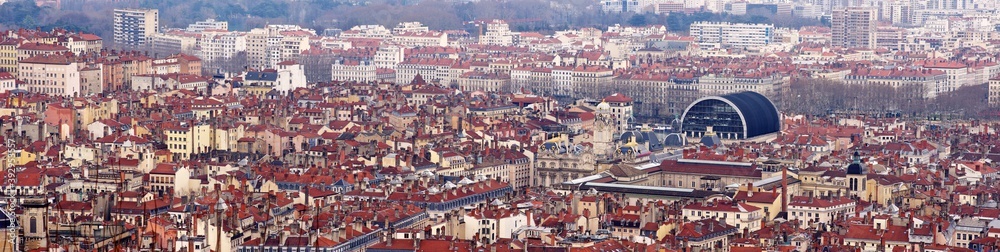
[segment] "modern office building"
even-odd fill
[[[117,45],[138,46],[145,45],[148,37],[158,32],[159,23],[158,14],[158,10],[154,9],[114,9],[114,40]]]

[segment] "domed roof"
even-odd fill
[[[861,164],[855,163],[853,163],[849,165],[847,169],[847,174],[850,174],[859,175],[863,174],[863,170],[864,170]]]
[[[625,131],[620,137],[620,141],[625,142],[629,142],[631,137],[635,136],[635,142],[638,143],[643,143],[647,142],[646,135],[641,132],[635,131]]]
[[[742,124],[743,130],[746,138],[751,138],[780,131],[780,126],[781,118],[774,104],[766,97],[758,93],[750,91],[743,91],[745,92],[734,93],[721,96],[710,96],[701,98],[691,103],[683,113],[681,117],[682,127],[682,131],[690,127],[702,127],[707,125],[697,125],[697,118],[689,118],[689,112],[707,109],[714,111],[710,113],[736,113],[740,117],[733,119]],[[723,104],[729,108],[724,110],[716,109]],[[705,112],[693,113],[696,114],[701,114]]]
[[[861,162],[861,160],[859,152],[855,151],[853,155],[853,161],[847,168],[847,174],[852,175],[860,175],[865,173],[865,170]]]
[[[686,140],[684,136],[684,135],[677,133],[672,133],[667,135],[664,141],[664,145],[674,147],[678,147],[683,146],[686,144]]]
[[[723,145],[721,138],[714,134],[706,134],[701,138],[700,143],[706,146],[712,147],[721,146]]]

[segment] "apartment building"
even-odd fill
[[[464,217],[465,227],[464,234],[468,237],[461,237],[464,239],[474,239],[478,237],[481,241],[490,242],[496,241],[499,239],[510,239],[515,230],[523,227],[532,226],[534,221],[527,215],[518,209],[508,209],[496,208],[494,205],[486,208],[482,207],[469,211]]]
[[[185,30],[191,32],[202,32],[208,30],[224,31],[228,31],[228,22],[224,21],[219,21],[212,19],[208,19],[203,21],[198,21],[193,24],[189,24]]]
[[[16,84],[17,80],[15,78],[11,73],[7,72],[0,72],[0,93],[5,93],[12,90],[17,89],[17,85]]]
[[[17,48],[20,44],[19,40],[13,39],[8,39],[0,41],[0,72],[8,72],[16,77],[17,65],[18,58],[17,57]]]
[[[71,54],[65,53],[64,54],[42,55],[27,58],[19,62],[18,78],[24,85],[24,89],[36,93],[42,93],[57,96],[75,96],[80,95],[80,77],[78,65],[74,57]]]
[[[405,51],[403,47],[391,45],[386,46],[380,46],[375,53],[374,64],[379,68],[395,69],[399,63],[403,62],[404,58]]]
[[[246,34],[247,59],[249,68],[262,69],[274,68],[277,63],[287,60],[291,60],[297,57],[301,52],[309,49],[308,37],[315,36],[315,31],[304,29],[295,25],[269,25],[264,28],[257,28],[252,30]]]
[[[148,38],[157,33],[159,27],[158,10],[154,9],[114,9],[114,40],[116,44],[130,46],[143,46],[148,42]]]
[[[615,77],[611,86],[618,87],[616,91],[646,102],[635,104],[636,116],[652,117],[674,115],[680,115],[689,104],[698,98],[702,97],[695,85],[689,85],[697,80],[691,76],[650,73],[645,74],[628,74]]]
[[[499,73],[489,73],[477,71],[470,71],[462,74],[457,80],[459,90],[468,91],[500,92],[510,92],[510,75]]]
[[[602,0],[599,4],[604,12],[615,13],[637,12],[641,11],[641,6],[640,2],[645,2],[647,1],[633,0]]]
[[[75,35],[61,36],[58,39],[58,44],[62,46],[66,47],[76,55],[79,56],[85,53],[92,53],[99,52],[103,47],[103,39],[93,34],[80,33]]]
[[[383,26],[379,25],[361,25],[350,28],[350,30],[344,31],[340,34],[340,38],[345,39],[352,39],[350,38],[359,39],[391,39],[393,35],[391,31]]]
[[[200,124],[190,125],[184,122],[174,125],[164,125],[163,129],[166,137],[165,142],[167,148],[174,156],[173,160],[187,159],[192,155],[208,152],[213,147],[214,143],[213,130],[211,125],[207,124]]]
[[[1000,75],[990,80],[988,86],[988,104],[993,107],[1000,106]]]
[[[831,17],[832,29],[832,45],[849,48],[874,48],[877,44],[877,24],[876,26],[877,16],[874,9],[862,7],[850,7],[848,8],[834,10]]]
[[[274,89],[282,94],[288,94],[292,91],[298,88],[305,88],[307,84],[303,65],[293,61],[284,61],[276,64],[277,66],[277,77]]]
[[[552,78],[554,84],[552,94],[557,98],[568,101],[570,97],[590,97],[597,98],[607,94],[608,90],[606,88],[613,78],[614,74],[613,69],[601,66],[588,66],[566,67],[561,66],[552,68]]]
[[[178,31],[173,31],[166,33],[158,33],[150,35],[149,41],[155,52],[166,55],[179,53],[194,54],[199,41],[200,34]]]
[[[88,95],[102,93],[103,91],[103,79],[101,65],[99,64],[95,64],[93,65],[83,66],[80,70],[80,77],[81,95]]]
[[[844,82],[848,84],[861,85],[883,85],[890,86],[897,89],[911,90],[915,98],[932,98],[937,96],[941,90],[947,90],[947,76],[944,71],[924,69],[922,70],[892,69],[888,70],[874,69],[856,69],[844,77]]]
[[[377,80],[377,68],[375,64],[369,61],[339,60],[332,65],[332,72],[331,80],[338,81],[349,81],[368,82]]]
[[[726,22],[696,22],[690,26],[690,35],[694,37],[699,46],[703,48],[752,48],[767,45],[773,42],[774,36],[774,28],[773,24],[732,23]]]
[[[816,225],[821,228],[828,228],[832,226],[834,218],[853,211],[856,205],[855,201],[847,197],[822,197],[822,198],[803,196],[797,196],[791,198],[788,203],[788,220],[800,220],[800,228],[807,228],[811,225]]]
[[[698,85],[695,86],[701,95],[722,95],[744,91],[752,91],[762,94],[775,101],[788,86],[790,82],[789,77],[778,73],[765,73],[744,74],[708,74],[697,78]]]
[[[704,219],[716,219],[728,225],[736,227],[738,233],[748,234],[756,231],[761,228],[761,220],[764,217],[762,209],[748,204],[735,202],[725,202],[720,201],[716,202],[710,202],[694,203],[684,206],[682,212],[685,219],[692,221],[696,221]]]
[[[941,93],[954,91],[963,86],[973,85],[982,83],[975,83],[974,75],[970,74],[969,66],[963,63],[955,61],[931,61],[923,63],[922,69],[943,71],[946,75],[946,79],[944,84],[939,86],[934,92]]]
[[[903,45],[906,41],[906,29],[896,27],[886,26],[878,26],[876,34],[876,45],[879,47],[884,47],[890,50],[895,51],[903,49]]]
[[[427,32],[403,32],[396,34],[392,37],[392,41],[400,45],[408,47],[438,46],[448,46],[447,34],[441,32],[429,31]]]
[[[273,65],[283,61],[294,60],[299,57],[302,52],[310,49],[309,37],[315,34],[300,30],[298,31],[287,31],[281,33],[282,37],[280,44],[280,50],[272,51],[271,57],[269,62]],[[280,54],[275,55],[276,52]]]
[[[534,93],[543,94],[547,94],[551,93],[550,85],[542,85],[546,83],[552,83],[552,68],[547,68],[519,67],[511,70],[510,72],[512,88],[516,90],[524,89],[532,91]]]
[[[103,80],[105,82],[104,87],[105,90],[118,90],[131,84],[132,76],[151,73],[152,68],[152,59],[142,54],[133,52],[111,56],[108,57],[106,61],[102,62]]]
[[[208,69],[212,70],[217,69],[231,69],[243,67],[246,62],[230,62],[228,61],[237,58],[240,53],[244,53],[248,51],[247,34],[242,32],[226,32],[224,33],[207,34],[201,38],[201,50],[199,50],[197,56],[204,61]],[[228,65],[225,63],[240,64],[238,65]]]
[[[514,44],[514,36],[510,29],[509,25],[505,21],[501,20],[493,20],[485,24],[486,31],[480,38],[479,43],[489,45],[509,46]]]
[[[17,58],[18,61],[26,59],[35,56],[40,55],[44,55],[63,54],[71,51],[67,47],[60,45],[56,44],[36,43],[25,43],[18,46],[16,50]]]
[[[423,79],[427,81],[440,81],[440,83],[451,83],[450,72],[451,67],[456,61],[452,59],[422,59],[412,58],[406,60],[398,65],[396,69],[396,83],[404,84],[409,83],[418,75]]]
[[[428,32],[430,31],[428,27],[419,22],[402,22],[392,29],[392,34],[398,34],[407,32],[411,32],[411,33],[415,32],[419,33],[420,32]]]

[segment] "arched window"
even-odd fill
[[[29,233],[37,233],[37,221],[36,217],[32,217],[30,218],[29,227]]]

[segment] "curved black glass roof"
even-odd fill
[[[720,97],[726,99],[736,106],[736,109],[741,112],[746,122],[747,134],[747,138],[751,138],[762,135],[776,132],[780,130],[780,117],[774,104],[766,97],[758,93],[749,91],[742,92],[724,95]]]
[[[758,93],[750,91],[744,91],[742,92],[734,93],[720,96],[704,98],[689,106],[687,111],[683,112],[686,117],[691,109],[703,103],[708,104],[722,102],[732,104],[734,110],[741,115],[745,121],[743,127],[745,127],[746,133],[745,138],[751,138],[780,131],[780,117],[774,104],[766,97]],[[683,122],[688,120],[684,117]]]

